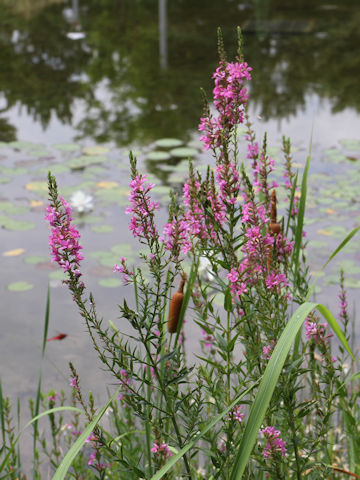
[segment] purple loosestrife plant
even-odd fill
[[[149,479],[166,464],[172,452],[181,450],[208,422],[229,407],[229,412],[165,475],[167,479],[186,478],[195,480],[211,478],[227,480],[231,477],[239,443],[246,431],[249,414],[257,392],[254,388],[237,406],[230,407],[236,397],[262,377],[296,303],[302,303],[309,286],[304,248],[306,244],[301,245],[300,263],[294,276],[294,245],[299,237],[296,200],[297,176],[293,171],[290,142],[284,139],[285,172],[282,184],[278,185],[273,178],[275,163],[268,154],[266,135],[260,147],[246,111],[249,96],[246,85],[251,79],[251,69],[242,57],[240,34],[238,53],[234,61],[227,61],[219,32],[219,64],[214,74],[213,107],[206,101],[199,127],[204,147],[214,158],[214,168],[201,175],[191,163],[181,199],[171,192],[167,223],[160,228],[157,218],[159,204],[153,197],[153,186],[138,169],[135,157],[130,155],[131,176],[128,212],[130,232],[147,250],[140,255],[141,264],[132,266],[121,256],[114,268],[114,274],[121,274],[125,287],[133,289],[134,295],[127,295],[119,306],[121,321],[128,321],[132,332],[125,335],[121,323],[108,326],[98,316],[93,295],[87,292],[81,278],[80,264],[82,257],[79,232],[72,223],[70,207],[58,194],[55,178],[49,175],[49,205],[46,215],[51,227],[50,242],[52,257],[67,274],[67,283],[87,327],[91,340],[100,360],[119,388],[116,399],[109,406],[110,430],[103,425],[94,428],[81,461],[95,478]],[[314,313],[310,313],[297,347],[286,360],[263,421],[266,426],[259,434],[259,443],[246,467],[244,478],[301,479],[306,474],[311,479],[328,478],[332,457],[331,440],[337,402],[342,402],[349,418],[351,411],[341,382],[345,378],[331,351],[330,335]],[[85,401],[76,369],[70,364],[73,404],[80,404],[89,423],[97,413],[92,396]],[[194,330],[198,325],[200,347],[196,364],[190,365],[186,355],[187,341],[183,329],[185,321]],[[167,328],[170,301],[181,280],[186,286],[178,313],[176,332],[170,334]],[[342,281],[341,304],[341,320],[348,324],[346,300]],[[287,198],[286,208],[279,208],[276,193],[282,190]],[[75,417],[71,431],[78,434],[83,429]],[[246,138],[240,136],[239,127],[246,124]],[[74,464],[74,471],[80,479],[81,466]],[[192,268],[185,283],[187,262]]]

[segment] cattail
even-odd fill
[[[174,293],[171,299],[169,311],[169,315],[167,324],[167,328],[169,333],[177,333],[178,322],[183,301],[184,297],[183,289],[186,279],[185,273],[182,278],[177,292]]]
[[[275,189],[272,190],[271,207],[271,213],[270,218],[271,218],[269,226],[269,232],[273,235],[279,234],[281,231],[281,227],[279,223],[277,221],[277,202],[276,193]]]

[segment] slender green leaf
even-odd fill
[[[81,414],[85,413],[83,411],[75,407],[67,407],[63,406],[47,410],[47,411],[43,412],[32,419],[27,423],[23,429],[19,432],[14,441],[9,449],[7,454],[0,466],[0,473],[4,468],[7,464],[9,458],[12,452],[16,446],[22,433],[31,425],[39,419],[52,413],[55,413],[61,411],[74,411],[79,413]]]
[[[291,191],[289,206],[288,213],[287,223],[285,231],[285,235],[287,236],[290,225],[290,221],[292,217],[292,215],[291,215],[293,207],[296,189],[297,188],[298,176],[298,172],[297,172],[294,179]]]
[[[329,263],[342,249],[356,234],[360,229],[360,226],[357,226],[351,231],[339,245],[330,256],[329,258],[323,266],[322,269],[323,270]]]
[[[244,433],[240,442],[231,475],[231,480],[240,480],[244,472],[247,463],[255,444],[259,429],[262,423],[275,388],[282,369],[293,342],[308,314],[316,307],[324,316],[341,342],[353,358],[352,353],[341,330],[336,321],[327,308],[320,304],[306,302],[300,306],[292,316],[285,328],[272,354],[267,366],[261,382],[254,402],[251,408],[248,421],[246,425]]]
[[[258,384],[261,379],[261,377],[258,381],[251,385],[248,389],[243,392],[224,410],[209,423],[201,432],[194,436],[192,440],[185,446],[164,465],[150,480],[160,480],[175,464],[181,458],[219,421],[243,398]]]
[[[94,429],[104,414],[111,403],[116,397],[119,393],[122,387],[119,387],[110,398],[107,402],[102,408],[98,414],[86,427],[83,432],[78,438],[66,454],[61,463],[57,469],[53,477],[53,480],[63,480],[65,477],[74,459],[77,455],[83,446],[86,440]]]
[[[0,379],[0,417],[1,429],[3,441],[3,445],[5,445],[5,423],[4,414],[3,401],[2,384]]]
[[[295,235],[295,241],[293,253],[294,277],[294,281],[296,285],[296,282],[299,265],[299,260],[301,245],[303,237],[303,229],[305,212],[307,191],[307,180],[310,163],[311,153],[311,142],[310,144],[309,154],[307,158],[302,180],[301,190],[301,194],[298,213],[297,218],[297,225]]]
[[[45,311],[44,328],[43,332],[42,351],[41,363],[38,381],[37,388],[35,403],[34,415],[35,417],[39,414],[40,404],[41,391],[42,375],[42,367],[43,361],[45,354],[47,340],[49,320],[50,314],[50,287],[48,283],[46,306]],[[36,457],[36,447],[38,435],[38,423],[36,420],[33,425],[33,454],[34,460]],[[34,461],[34,469],[33,471],[34,479],[36,474],[36,465]]]

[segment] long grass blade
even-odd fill
[[[52,480],[63,480],[65,477],[74,459],[77,455],[83,446],[86,440],[99,422],[109,406],[119,393],[122,387],[119,387],[114,393],[96,416],[87,426],[82,433],[77,439],[70,449],[69,449],[55,473]]]
[[[299,260],[302,240],[303,238],[303,229],[305,212],[307,191],[307,181],[311,155],[311,142],[310,144],[309,155],[308,155],[302,179],[301,190],[301,194],[298,213],[297,218],[297,223],[295,235],[295,241],[293,253],[294,277],[294,282],[296,286],[299,264]]]
[[[36,417],[39,413],[40,405],[41,390],[42,376],[42,369],[43,361],[45,354],[48,332],[49,321],[50,315],[50,287],[48,284],[47,295],[44,323],[43,337],[42,346],[42,352],[40,369],[37,387],[37,390],[35,402],[34,416]],[[36,459],[36,448],[38,433],[38,423],[36,420],[33,425],[33,458]],[[36,464],[34,461],[34,469],[33,474],[35,479],[36,471]]]
[[[64,406],[60,407],[57,407],[43,412],[30,420],[18,434],[10,447],[6,456],[0,466],[0,473],[7,464],[9,458],[12,452],[16,446],[22,434],[26,429],[28,427],[41,418],[50,414],[55,413],[61,411],[74,411],[81,414],[85,414],[83,411],[75,407],[69,407]]]
[[[326,263],[323,265],[322,270],[325,269],[325,268],[329,263],[342,249],[356,234],[360,229],[360,226],[357,226],[351,231],[339,245],[330,256]]]
[[[248,389],[243,392],[224,410],[217,416],[199,433],[185,446],[166,463],[150,480],[160,480],[176,463],[179,460],[206,434],[215,424],[219,421],[243,398],[256,387],[261,379],[251,385]]]
[[[341,330],[336,321],[329,311],[323,305],[309,302],[306,302],[300,306],[292,316],[284,330],[272,354],[267,366],[251,409],[244,433],[240,442],[231,475],[230,480],[239,480],[241,479],[252,451],[255,444],[259,429],[262,423],[279,377],[287,356],[291,348],[292,344],[302,325],[309,313],[316,308],[322,313],[348,352],[353,356],[350,348]]]

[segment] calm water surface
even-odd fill
[[[43,220],[46,176],[49,167],[55,174],[67,199],[76,190],[84,190],[95,198],[94,212],[78,219],[87,256],[84,267],[86,281],[98,300],[98,309],[106,319],[119,323],[116,307],[126,292],[122,287],[109,288],[114,280],[111,266],[123,254],[134,261],[137,247],[132,243],[125,214],[128,171],[127,153],[130,147],[137,151],[141,165],[148,170],[158,186],[157,195],[165,205],[169,186],[179,189],[186,174],[185,162],[174,159],[164,162],[146,160],[148,153],[155,149],[154,142],[162,137],[174,137],[195,148],[199,166],[210,159],[198,149],[197,123],[203,107],[199,86],[211,93],[211,75],[216,66],[216,27],[221,26],[230,58],[235,54],[235,27],[240,24],[244,32],[245,58],[253,68],[250,108],[259,137],[267,130],[273,155],[278,158],[282,133],[291,136],[296,151],[294,159],[302,168],[313,133],[313,156],[307,230],[310,241],[310,264],[316,276],[329,251],[339,243],[348,229],[360,223],[358,185],[360,178],[360,90],[358,84],[360,73],[359,31],[360,11],[357,1],[267,0],[240,1],[188,0],[154,1],[98,0],[0,0],[0,63],[0,155],[1,285],[0,373],[6,393],[23,397],[34,393],[37,380],[47,284],[51,284],[51,307],[50,336],[63,332],[69,334],[65,341],[48,343],[44,380],[45,388],[67,387],[67,361],[72,360],[77,365],[85,387],[95,388],[101,396],[106,391],[106,380],[97,363],[83,325],[59,276],[56,267],[48,263],[47,228]],[[348,269],[351,298],[355,299],[360,283],[359,240],[355,238],[352,245],[339,261]],[[337,265],[328,271],[317,297],[334,306]],[[94,158],[98,154],[98,163],[81,170],[71,170],[71,162],[78,157]],[[25,291],[8,290],[15,282],[26,282]],[[2,255],[15,249],[24,249],[23,253],[13,256]],[[95,150],[83,151],[84,147],[102,147]],[[166,9],[159,16],[160,3]],[[196,339],[188,347],[196,349]]]

